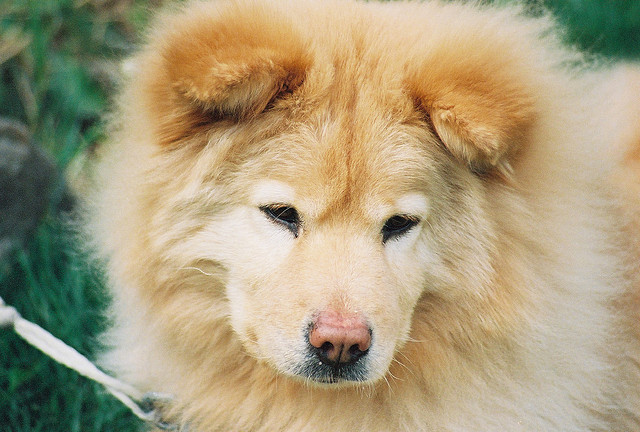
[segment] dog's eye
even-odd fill
[[[284,205],[276,204],[274,205],[261,206],[260,209],[268,218],[276,223],[280,224],[290,230],[296,238],[298,236],[301,224],[301,219],[296,209],[290,206]]]
[[[392,238],[398,237],[407,232],[419,222],[418,218],[407,215],[395,215],[387,220],[384,225],[382,229],[383,243]]]

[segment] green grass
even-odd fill
[[[29,248],[15,254],[13,260],[5,264],[0,277],[3,298],[19,310],[24,318],[35,322],[84,354],[91,354],[96,348],[96,336],[106,325],[102,312],[106,299],[100,287],[100,279],[87,266],[69,242],[70,237],[58,220],[50,217],[42,224]],[[0,431],[137,431],[138,422],[120,403],[107,394],[97,385],[49,359],[4,328],[0,341]]]
[[[566,27],[568,40],[585,50],[589,52],[629,59],[640,59],[640,0],[545,0],[545,4],[550,8],[555,11],[560,23]]]
[[[130,2],[90,0],[0,0],[0,116],[16,119],[26,124],[37,142],[53,156],[62,171],[68,170],[79,154],[100,144],[105,137],[100,119],[107,108],[113,90],[114,60],[127,54],[136,38],[136,32],[146,21],[152,0]],[[107,326],[102,314],[107,301],[99,276],[84,260],[56,210],[63,196],[60,187],[50,198],[50,210],[29,244],[0,263],[0,295],[26,318],[36,322],[86,355],[93,356],[98,348],[97,335]],[[6,329],[0,329],[0,431],[138,431],[141,425],[124,407],[95,384],[50,360]],[[567,41],[593,53],[629,59],[640,59],[640,0],[548,0],[544,3],[557,12],[561,23],[567,27]]]
[[[148,2],[137,2],[135,7],[121,10],[108,7],[109,2],[68,0],[0,0],[0,117],[15,119],[25,123],[36,141],[52,155],[61,171],[65,171],[77,155],[99,144],[103,138],[101,119],[112,93],[116,67],[112,61],[129,53],[135,37],[135,31],[146,19]],[[29,245],[0,264],[0,295],[26,318],[44,327],[85,355],[94,356],[98,346],[96,338],[106,325],[103,315],[106,299],[99,276],[88,266],[56,209],[63,197],[61,186],[50,196],[50,210]],[[57,364],[24,342],[8,329],[0,329],[0,431],[139,431],[141,423],[125,408],[98,385]],[[125,4],[117,1],[111,5]]]

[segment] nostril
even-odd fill
[[[323,352],[328,352],[334,349],[334,347],[332,343],[328,342],[324,342],[320,348],[320,350],[325,351]]]
[[[330,342],[324,342],[317,350],[317,355],[323,363],[328,364],[337,364],[340,360],[342,348],[340,346],[336,346]]]
[[[351,356],[355,356],[359,357],[363,355],[368,349],[369,348],[363,349],[362,348],[361,350],[360,345],[351,345],[353,346],[349,347],[348,352]]]

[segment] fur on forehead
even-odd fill
[[[247,147],[245,153],[229,181],[241,189],[247,181],[276,180],[294,188],[292,197],[306,196],[315,204],[309,211],[317,217],[325,210],[331,209],[340,211],[365,205],[373,191],[380,197],[388,196],[389,204],[393,204],[399,194],[427,191],[433,175],[446,157],[424,128],[419,125],[397,125],[378,119],[368,124],[365,131],[355,135],[346,131],[344,125],[324,119],[314,123],[302,125],[286,133]],[[260,154],[259,158],[246,156],[250,154]],[[296,204],[294,199],[284,203]]]

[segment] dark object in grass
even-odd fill
[[[12,250],[22,245],[29,238],[48,207],[50,194],[58,177],[57,170],[54,162],[43,150],[32,144],[30,135],[26,128],[19,122],[0,118],[0,215],[0,261]]]

